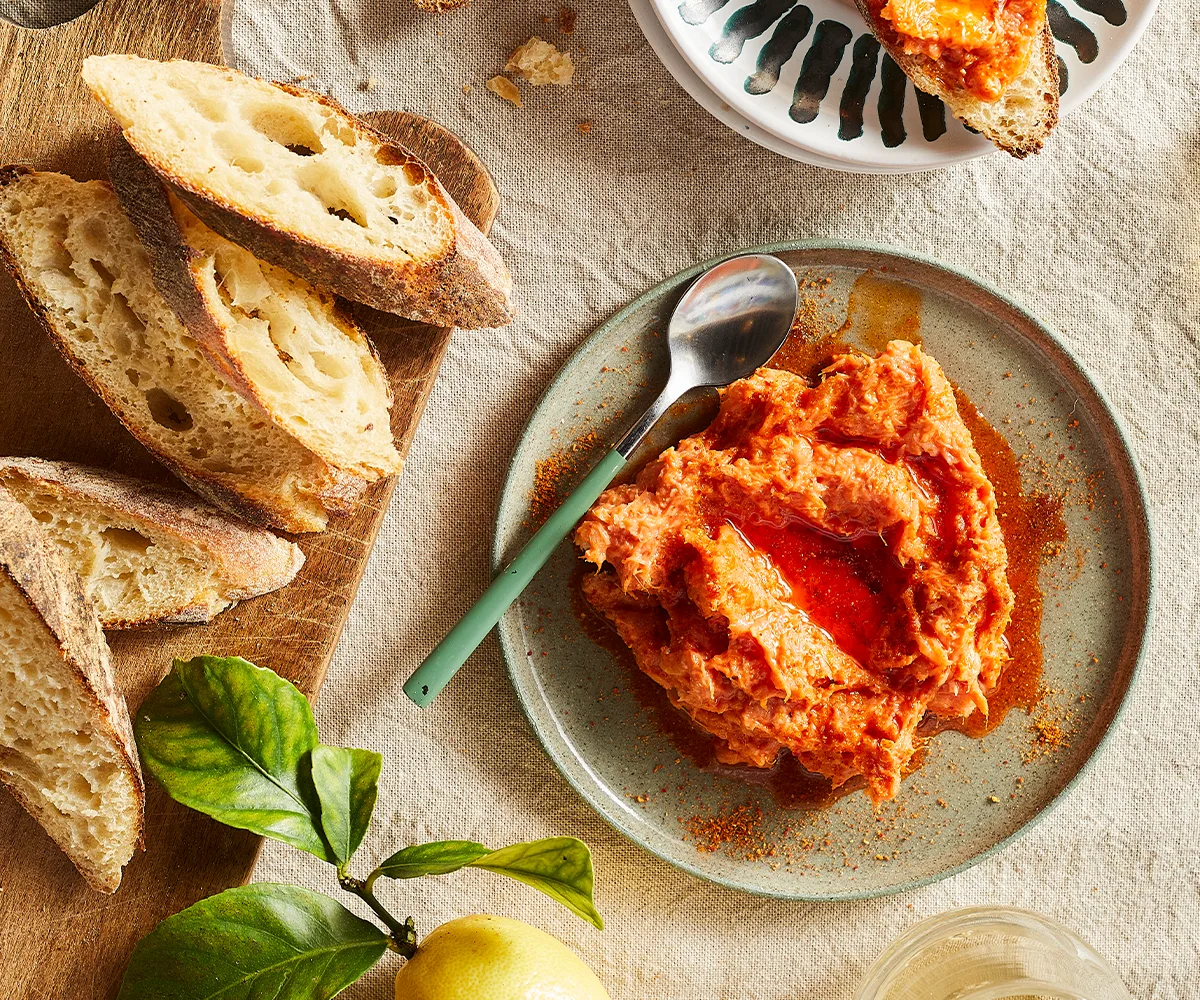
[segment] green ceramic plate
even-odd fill
[[[947,731],[931,739],[925,764],[906,780],[897,799],[875,812],[861,791],[820,807],[781,805],[780,784],[758,774],[714,770],[690,749],[676,714],[608,643],[594,641],[572,602],[576,552],[565,542],[500,625],[501,643],[513,684],[534,731],[567,780],[614,827],[655,855],[702,878],[758,894],[795,899],[848,899],[901,891],[962,870],[1016,837],[1060,798],[1099,750],[1121,709],[1142,655],[1151,609],[1151,535],[1140,482],[1119,422],[1089,378],[1051,332],[1000,294],[945,266],[875,248],[791,243],[754,251],[777,253],[802,277],[812,309],[836,325],[845,319],[854,282],[867,270],[908,286],[924,345],[1019,454],[1024,487],[1065,493],[1066,542],[1041,570],[1045,693],[1033,713],[1016,710],[982,740]],[[497,568],[526,540],[548,477],[571,467],[556,483],[567,490],[649,402],[666,378],[665,322],[682,289],[709,263],[675,276],[644,295],[600,327],[564,366],[534,413],[514,456],[499,510],[494,556]],[[642,451],[653,454],[704,424],[713,412],[713,397],[697,394],[671,412]],[[845,338],[872,348],[879,334],[858,323]]]

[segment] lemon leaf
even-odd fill
[[[227,825],[280,840],[329,862],[337,861],[323,836],[320,820],[321,805],[312,783],[311,752],[319,742],[310,704],[297,688],[273,672],[237,657],[198,656],[190,660],[175,660],[171,671],[139,708],[134,721],[135,739],[144,765],[174,799]]]
[[[377,873],[393,879],[406,879],[429,875],[439,875],[456,871],[489,853],[489,849],[482,844],[469,841],[439,841],[405,848],[395,853],[377,868]]]
[[[230,889],[203,900],[164,920],[136,945],[116,1000],[259,1000],[329,1000],[358,979],[380,959],[387,945],[387,935],[323,894],[288,885],[259,883]]]
[[[470,862],[469,866],[499,873],[530,885],[566,906],[580,917],[603,929],[603,919],[593,903],[594,875],[591,854],[585,843],[573,837],[556,837],[512,845],[489,853]]]
[[[325,836],[340,866],[345,867],[361,843],[368,828],[377,798],[377,786],[382,764],[382,755],[371,751],[318,745],[312,749],[312,779],[321,805],[320,820]]]
[[[530,885],[566,906],[581,917],[603,930],[603,919],[593,903],[594,875],[591,854],[585,843],[573,837],[555,837],[515,845],[491,851],[482,844],[470,841],[442,841],[408,847],[396,852],[379,866],[368,881],[379,875],[400,879],[445,874],[469,867],[495,872]]]

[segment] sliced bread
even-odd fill
[[[123,869],[142,839],[144,789],[126,705],[114,682],[109,650],[92,606],[78,579],[30,513],[0,486],[0,779],[57,843],[95,890],[115,892]]]
[[[143,445],[204,498],[255,523],[295,531],[323,530],[330,512],[347,511],[366,486],[365,480],[333,467],[279,428],[260,408],[237,392],[216,370],[155,288],[147,255],[110,185],[99,181],[79,182],[63,175],[0,167],[0,255],[65,358]]]
[[[393,443],[390,422],[391,391],[386,374],[367,338],[330,293],[254,256],[206,226],[161,184],[156,174],[118,136],[110,155],[110,173],[116,192],[148,252],[157,288],[225,379],[272,417],[276,424],[330,464],[370,481],[398,472],[403,463]]]
[[[82,465],[31,458],[0,458],[0,486],[23,504],[79,576],[104,629],[130,628],[157,622],[180,624],[206,622],[238,601],[276,590],[290,583],[304,563],[304,555],[297,545],[204,505],[189,491],[163,486]]]
[[[479,327],[504,325],[512,320],[512,281],[498,253],[455,203],[429,168],[400,145],[351,115],[332,99],[313,92],[247,77],[230,68],[181,60],[160,62],[129,55],[89,56],[83,63],[83,79],[120,124],[130,144],[208,226],[262,258],[355,301],[418,320],[448,326]]]
[[[905,53],[903,42],[887,20],[876,15],[869,0],[856,0],[858,8],[891,57],[919,89],[939,98],[953,115],[1019,160],[1039,151],[1059,118],[1059,73],[1054,41],[1048,23],[1044,21],[1030,52],[1029,61],[1023,73],[1007,85],[997,101],[984,101],[967,91],[949,87],[942,81],[936,61],[925,55]]]

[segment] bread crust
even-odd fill
[[[323,531],[327,523],[327,513],[349,513],[369,484],[362,478],[329,465],[325,484],[314,498],[314,506],[325,509],[311,510],[296,506],[285,508],[275,501],[274,495],[247,482],[238,491],[229,487],[207,471],[188,465],[159,448],[122,414],[119,403],[76,357],[67,338],[57,330],[50,310],[25,280],[19,262],[0,238],[0,262],[11,276],[61,356],[82,380],[105,404],[133,436],[161,463],[195,492],[212,503],[236,514],[251,524],[293,532]],[[22,165],[0,166],[0,191],[21,177],[38,173]],[[106,182],[95,182],[111,188]]]
[[[0,486],[0,569],[19,590],[40,626],[48,633],[88,704],[96,737],[110,744],[116,752],[120,768],[131,784],[137,806],[133,820],[137,846],[143,846],[145,791],[127,707],[115,684],[109,650],[90,600],[85,596],[80,579],[63,560],[26,509]],[[99,869],[87,857],[71,856],[72,861],[94,890],[112,893],[119,886],[120,872],[114,878]],[[17,800],[40,822],[39,810],[25,795],[17,794]],[[12,787],[4,772],[3,760],[0,756],[0,778]]]
[[[1018,160],[1040,151],[1059,118],[1059,71],[1053,36],[1048,21],[1044,21],[1023,77],[1041,78],[1041,106],[1036,114],[1020,114],[1023,126],[1020,132],[1002,131],[990,125],[986,117],[987,112],[1002,109],[1013,85],[995,102],[984,102],[970,94],[948,90],[937,77],[935,61],[922,54],[907,54],[896,42],[895,35],[882,20],[874,16],[866,0],[854,0],[860,13],[889,55],[918,88],[942,100],[951,113]]]
[[[125,132],[131,145],[193,213],[211,228],[261,258],[334,291],[345,298],[426,323],[470,328],[506,326],[514,317],[511,276],[495,248],[460,209],[428,166],[396,141],[346,111],[337,101],[323,94],[281,83],[262,81],[287,94],[324,106],[360,139],[373,144],[379,162],[403,167],[416,184],[424,185],[453,222],[454,235],[434,260],[401,262],[373,259],[326,246],[302,233],[282,228],[275,221],[224,199],[215,192],[192,183]],[[102,88],[93,86],[93,92],[103,102]],[[85,81],[91,85],[85,65]]]
[[[115,134],[109,152],[109,173],[115,192],[147,252],[156,288],[202,349],[213,368],[243,396],[290,435],[291,431],[283,424],[231,348],[226,331],[215,318],[195,277],[194,264],[204,256],[187,243],[176,210],[183,210],[178,201],[174,202],[156,172],[135,152],[121,133]],[[376,350],[339,299],[334,310],[345,335],[368,350],[386,387],[389,410],[392,402],[391,387]],[[398,457],[393,467],[382,468],[359,465],[349,467],[324,454],[324,461],[368,482],[399,471],[402,464]]]
[[[202,503],[189,491],[152,483],[84,465],[36,458],[0,458],[0,489],[17,477],[58,498],[78,497],[111,508],[153,533],[166,533],[200,548],[212,561],[226,587],[221,596],[232,603],[277,590],[291,582],[305,563],[305,556],[298,546],[259,528],[253,528],[215,508]],[[207,603],[180,609],[178,613],[164,618],[122,619],[101,622],[105,629],[134,628],[158,622],[173,624],[207,623],[224,607],[215,609]]]

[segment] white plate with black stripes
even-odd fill
[[[631,7],[661,59],[692,96],[732,127],[757,142],[793,158],[836,169],[878,173],[912,172],[946,166],[993,152],[995,147],[950,116],[940,101],[917,90],[881,48],[852,4],[843,0],[630,0]],[[1071,112],[1107,80],[1131,50],[1153,14],[1156,0],[1048,0],[1047,11],[1059,58],[1063,113]],[[674,51],[664,51],[663,38],[647,24],[652,11]]]

